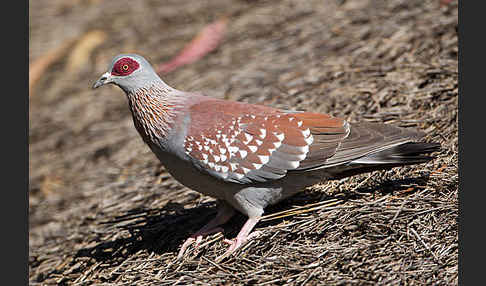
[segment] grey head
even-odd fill
[[[106,84],[115,84],[125,91],[127,94],[135,91],[141,88],[145,88],[154,84],[157,84],[169,88],[160,78],[154,70],[149,62],[143,57],[136,54],[120,54],[113,58],[107,72],[100,77],[93,86],[93,88],[97,88]]]

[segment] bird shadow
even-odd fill
[[[99,223],[106,226],[106,233],[119,233],[125,230],[129,235],[107,241],[103,241],[93,246],[79,249],[74,257],[88,257],[93,258],[97,261],[121,261],[142,250],[152,253],[161,254],[173,252],[177,253],[183,241],[210,220],[216,213],[216,201],[211,201],[190,209],[185,209],[182,204],[170,202],[161,208],[153,209],[134,208],[121,215]],[[428,180],[428,176],[422,176],[413,178],[387,180],[377,184],[366,185],[350,192],[346,192],[333,195],[327,195],[322,192],[306,190],[266,209],[266,214],[270,214],[292,208],[331,199],[339,199],[342,203],[372,193],[390,194],[398,191],[409,190],[408,194],[412,193],[421,186],[425,186]],[[247,218],[239,213],[223,226],[225,237],[230,238],[235,237]],[[280,224],[284,218],[258,222],[257,229]],[[410,186],[418,187],[410,191]],[[100,236],[99,240],[103,240]]]
[[[88,257],[93,258],[97,261],[108,261],[119,258],[126,258],[142,250],[159,254],[177,251],[183,241],[189,236],[188,231],[196,229],[201,226],[216,214],[216,202],[203,203],[196,207],[189,209],[185,209],[183,205],[178,203],[169,202],[161,208],[152,209],[138,208],[131,209],[120,215],[98,223],[105,228],[100,235],[99,240],[103,240],[101,236],[122,236],[117,234],[124,232],[124,236],[108,241],[103,241],[93,246],[79,249],[74,257]]]

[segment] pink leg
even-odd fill
[[[220,261],[230,255],[247,241],[260,235],[261,232],[257,231],[250,233],[255,226],[259,221],[262,217],[256,217],[254,218],[249,218],[241,229],[237,236],[235,240],[225,240],[223,241],[231,245],[230,246],[226,252],[221,256],[216,259],[216,261]]]
[[[218,211],[217,215],[205,225],[198,231],[187,239],[182,246],[178,254],[177,259],[181,259],[183,256],[186,250],[191,244],[195,242],[195,248],[197,248],[204,236],[223,231],[224,230],[218,226],[227,222],[233,216],[235,212],[233,208],[227,204],[223,202],[219,202]]]

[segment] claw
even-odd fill
[[[195,249],[197,249],[199,245],[202,241],[204,237],[218,232],[222,232],[223,230],[219,225],[226,223],[234,214],[234,209],[230,206],[223,202],[221,202],[219,206],[217,216],[210,221],[198,231],[187,239],[182,246],[177,256],[177,260],[179,260],[183,257],[185,252],[190,245],[194,243],[195,245]]]
[[[236,238],[232,240],[226,239],[222,241],[230,245],[230,246],[225,253],[217,258],[215,262],[219,262],[225,258],[231,255],[238,249],[247,242],[254,238],[259,236],[263,233],[260,231],[255,231],[251,233],[250,232],[259,220],[261,218],[250,218],[245,224],[240,231]]]
[[[194,248],[197,250],[204,236],[208,236],[208,235],[223,231],[223,229],[219,227],[217,227],[205,232],[198,232],[187,239],[182,246],[178,254],[177,259],[178,260],[179,260],[183,257],[186,250],[190,245],[194,243]]]
[[[207,224],[197,232],[187,239],[182,246],[177,256],[177,260],[180,260],[184,255],[188,247],[194,243],[196,251],[204,236],[224,231],[218,226],[227,222],[234,214],[234,209],[230,206],[224,203],[221,203],[216,216]],[[231,245],[224,254],[216,259],[217,262],[232,254],[246,242],[260,235],[261,231],[257,231],[250,233],[254,227],[259,221],[261,217],[254,217],[248,219],[239,232],[235,240],[230,240],[226,239],[222,241]]]
[[[183,256],[186,250],[195,240],[193,237],[189,237],[184,243],[181,248],[177,256],[177,260],[180,260]]]

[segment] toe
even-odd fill
[[[181,248],[178,254],[177,259],[180,260],[183,256],[186,250],[195,240],[193,237],[189,237],[184,243]]]
[[[222,241],[227,244],[232,245],[235,243],[235,240],[225,239]]]
[[[201,235],[197,236],[197,237],[195,241],[195,246],[193,247],[197,248],[198,248],[198,247],[202,241],[203,237],[204,236]]]
[[[263,232],[261,231],[255,231],[251,233],[250,233],[247,238],[246,241],[248,241],[252,239],[257,238],[263,234]]]

